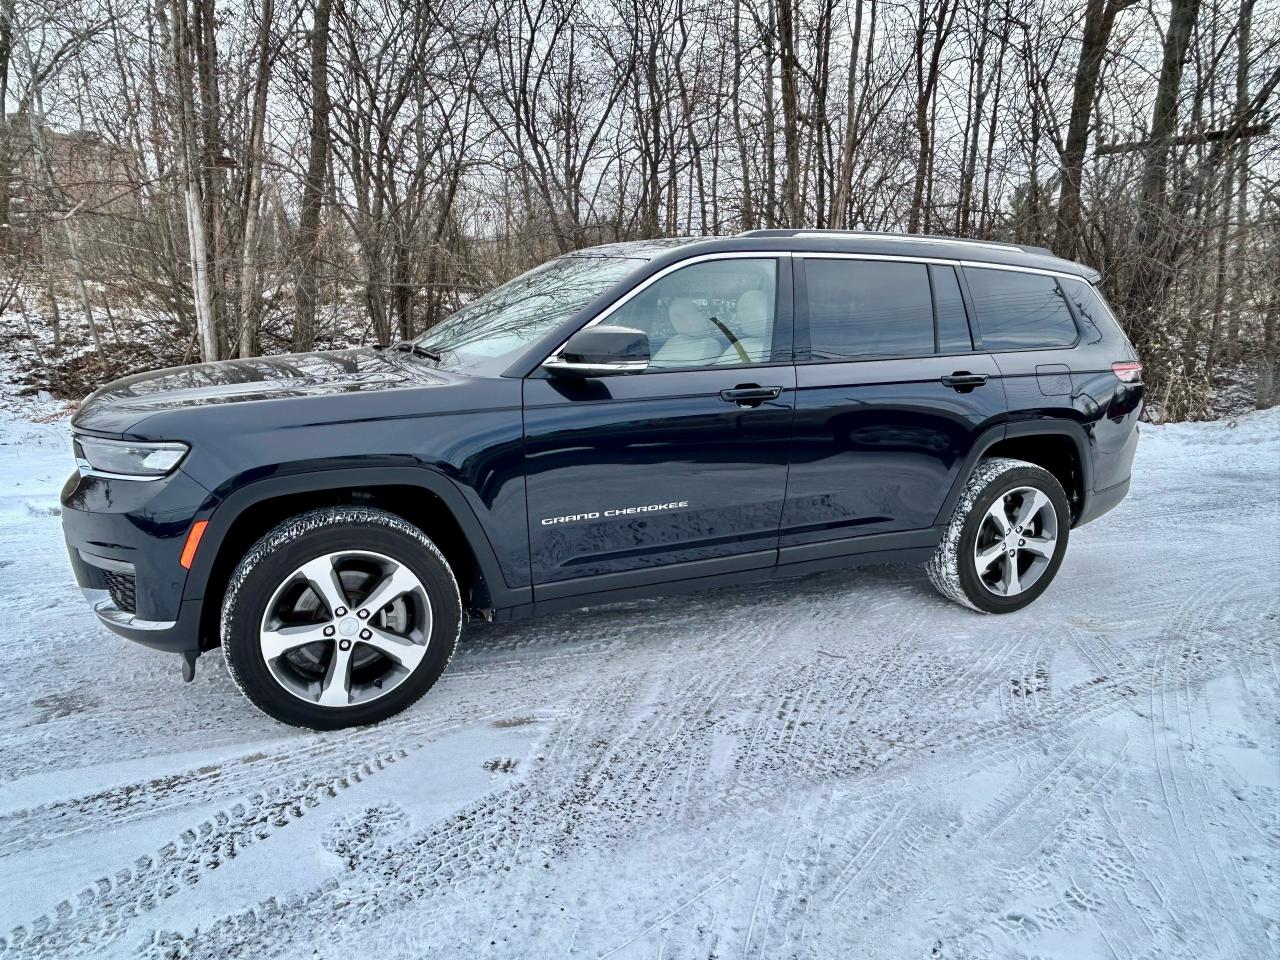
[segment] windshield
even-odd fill
[[[568,255],[554,260],[525,273],[468,304],[417,338],[416,344],[441,357],[441,367],[475,371],[477,367],[493,373],[508,363],[517,353],[571,317],[576,312],[645,262],[645,258],[592,255]]]

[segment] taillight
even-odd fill
[[[1128,383],[1136,383],[1141,381],[1142,364],[1139,362],[1114,362],[1111,366],[1112,371],[1121,382]]]

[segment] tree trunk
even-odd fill
[[[200,155],[191,51],[193,39],[186,0],[170,0],[171,31],[170,38],[171,52],[174,66],[176,111],[184,184],[184,201],[193,286],[193,295],[197,328],[197,339],[201,357],[206,362],[219,359],[219,341],[209,271],[210,267],[200,166]]]
[[[649,152],[646,185],[648,203],[646,211],[646,236],[657,237],[660,233],[661,188],[660,181],[662,143],[661,132],[661,108],[663,100],[658,81],[658,41],[656,35],[649,39],[645,64],[649,133]]]
[[[786,166],[786,225],[795,228],[802,227],[800,141],[798,98],[796,76],[797,70],[795,44],[795,13],[791,0],[777,0],[777,15],[781,76],[781,88],[784,130],[784,150]]]
[[[9,70],[12,56],[13,44],[13,31],[15,0],[0,0],[0,104],[8,104],[9,84]]]
[[[0,106],[0,110],[5,110],[9,101],[9,73],[13,47],[13,29],[15,0],[0,0]],[[0,254],[6,253],[11,243],[10,226],[10,171],[14,161],[10,138],[4,135],[0,140]]]
[[[768,6],[768,28],[763,37],[764,69],[765,81],[762,93],[764,118],[764,169],[765,183],[764,226],[770,228],[776,226],[777,220],[776,181],[776,124],[774,102],[774,43],[776,35],[776,7],[771,1]]]
[[[1205,380],[1211,384],[1216,361],[1220,353],[1221,322],[1226,295],[1226,288],[1228,276],[1227,263],[1228,244],[1233,195],[1233,164],[1224,164],[1221,203],[1211,201],[1206,205],[1208,209],[1218,211],[1219,221],[1216,232],[1214,291],[1209,341],[1206,354],[1204,374]]]
[[[917,233],[920,225],[924,193],[924,180],[927,167],[929,147],[928,104],[925,91],[925,40],[927,21],[925,0],[919,0],[913,52],[913,61],[916,73],[916,95],[914,107],[915,124],[918,141],[918,150],[908,228],[908,233]]]
[[[756,225],[754,215],[748,149],[742,116],[742,69],[741,16],[742,0],[734,0],[733,15],[733,76],[732,107],[734,128],[738,149],[742,183],[741,214],[741,226],[744,231],[753,229]]]
[[[1246,278],[1245,273],[1249,238],[1248,223],[1248,201],[1250,138],[1246,137],[1240,140],[1237,150],[1234,270],[1224,349],[1228,360],[1239,357],[1241,305],[1245,299]],[[1254,0],[1241,0],[1237,31],[1236,98],[1237,122],[1243,124],[1248,116],[1250,105],[1248,79],[1249,51]]]
[[[1201,0],[1172,0],[1171,18],[1165,34],[1161,68],[1153,111],[1148,147],[1141,180],[1137,246],[1138,263],[1127,299],[1133,316],[1144,310],[1153,317],[1162,307],[1172,275],[1172,264],[1168,262],[1171,248],[1170,214],[1168,192],[1168,159],[1171,139],[1177,128],[1179,90],[1189,42],[1199,12]]]
[[[1010,40],[1010,7],[1007,1],[1001,21],[1000,45],[997,52],[995,70],[995,85],[992,94],[991,118],[988,124],[988,133],[985,149],[982,191],[979,209],[978,236],[983,237],[991,236],[991,182],[996,141],[999,127],[997,121],[999,117],[1002,100],[1004,71],[1004,61]]]
[[[318,289],[319,226],[327,166],[329,143],[328,115],[330,110],[327,77],[331,0],[317,0],[310,42],[311,119],[307,169],[302,200],[297,242],[298,275],[295,287],[295,313],[292,349],[296,352],[312,350],[315,344]]]
[[[261,199],[261,187],[264,146],[264,131],[271,60],[270,40],[275,0],[262,0],[257,41],[258,55],[248,141],[245,152],[247,167],[244,208],[244,226],[241,255],[238,307],[239,337],[239,356],[244,358],[256,355],[258,318],[257,237]]]
[[[1057,211],[1055,245],[1057,255],[1070,259],[1077,257],[1080,241],[1080,197],[1082,173],[1092,120],[1095,95],[1105,53],[1117,14],[1137,0],[1087,0],[1080,53],[1074,81],[1072,105],[1062,160],[1060,197]]]
[[[1273,272],[1273,278],[1266,308],[1262,319],[1263,333],[1263,353],[1256,392],[1255,404],[1258,409],[1269,408],[1280,403],[1280,354],[1277,348],[1277,340],[1280,333],[1280,272]]]
[[[915,123],[919,146],[908,229],[909,233],[918,233],[925,218],[925,202],[933,161],[933,145],[931,133],[931,110],[938,83],[941,55],[949,35],[958,6],[951,6],[951,0],[939,0],[936,8],[928,11],[925,0],[919,0],[913,52],[916,77]],[[935,31],[926,66],[925,36],[931,24]]]
[[[857,145],[858,127],[861,121],[858,105],[859,98],[855,96],[858,72],[858,60],[861,41],[863,10],[863,0],[856,0],[846,95],[846,124],[842,146],[840,166],[836,174],[838,182],[832,202],[830,220],[832,228],[843,229],[847,221],[847,212],[852,189],[853,161]],[[871,0],[874,21],[875,0]],[[869,38],[868,42],[872,43],[874,38]]]
[[[201,182],[202,221],[204,225],[205,270],[214,333],[218,340],[217,355],[223,355],[222,333],[226,325],[223,321],[226,310],[223,293],[225,289],[226,260],[223,255],[223,206],[221,199],[224,170],[220,162],[224,154],[220,125],[220,100],[216,40],[216,13],[213,0],[194,0],[190,38],[195,55],[194,76],[198,84],[199,124],[198,174]]]

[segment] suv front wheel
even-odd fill
[[[995,457],[980,461],[959,499],[948,527],[926,569],[932,583],[945,597],[983,613],[1006,613],[1018,610],[1033,602],[1050,585],[1061,563],[1067,546],[1071,516],[1067,498],[1058,480],[1045,469],[1026,461]]]
[[[303,513],[276,526],[250,549],[233,573],[224,597],[221,620],[222,651],[230,674],[245,696],[263,712],[284,723],[316,729],[333,729],[376,722],[400,712],[422,697],[444,671],[454,653],[462,621],[459,589],[447,560],[420,530],[392,513],[365,507],[331,507]]]

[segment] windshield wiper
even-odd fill
[[[422,357],[437,363],[441,362],[442,357],[436,353],[432,352],[412,341],[404,340],[400,340],[388,346],[379,344],[375,346],[375,349],[393,349],[398,351],[411,353],[416,356]]]

